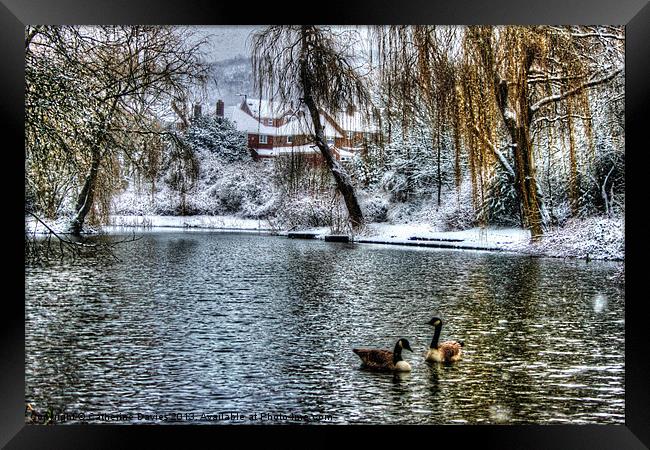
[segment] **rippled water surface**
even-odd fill
[[[156,421],[153,414],[186,420],[211,419],[213,423],[232,423],[226,412],[242,413],[245,423],[263,423],[287,420],[282,415],[339,423],[624,423],[624,289],[612,281],[618,263],[530,258],[510,254],[329,243],[244,234],[181,232],[146,233],[141,240],[118,246],[119,261],[68,261],[26,266],[26,400],[37,409],[92,414],[132,414],[132,422]],[[414,371],[402,376],[364,371],[352,347],[392,348],[398,337],[408,338],[415,353],[403,352]],[[443,319],[442,339],[464,339],[464,359],[452,366],[428,365],[422,358],[434,331],[426,323],[435,313]]]

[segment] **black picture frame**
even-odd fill
[[[643,213],[643,153],[648,150],[644,130],[649,110],[650,6],[647,0],[588,1],[556,0],[533,2],[510,0],[461,0],[453,1],[399,0],[332,1],[316,3],[289,1],[260,4],[237,2],[216,3],[206,0],[129,0],[125,1],[41,0],[0,0],[0,26],[2,59],[0,114],[2,118],[4,159],[9,165],[2,170],[4,201],[9,203],[4,244],[8,254],[10,287],[3,299],[0,384],[0,445],[10,448],[96,448],[129,446],[135,438],[146,438],[148,448],[160,443],[188,446],[190,436],[198,435],[217,445],[225,445],[224,437],[257,438],[274,437],[297,445],[296,438],[331,440],[332,432],[345,433],[360,431],[367,435],[367,443],[420,445],[413,434],[432,445],[465,445],[470,442],[481,447],[538,449],[561,448],[600,448],[641,449],[650,446],[648,380],[650,376],[648,359],[645,354],[646,334],[645,295],[631,296],[638,285],[646,248],[633,239],[644,235],[636,232],[634,215]],[[626,211],[625,394],[625,425],[539,426],[451,426],[391,427],[387,430],[370,427],[313,426],[309,427],[155,426],[26,426],[24,422],[24,335],[24,275],[24,250],[21,241],[24,225],[19,213],[24,204],[24,191],[19,187],[24,169],[24,25],[29,24],[192,24],[196,25],[294,23],[351,24],[626,24],[626,148],[632,150],[627,154],[626,193],[629,205],[640,205]]]

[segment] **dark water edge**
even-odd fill
[[[620,263],[532,258],[514,254],[329,243],[244,234],[192,231],[146,232],[141,240],[117,247],[118,260],[66,261],[26,266],[26,401],[39,411],[69,412],[69,423],[84,421],[99,423],[153,423],[507,423],[624,423],[624,288],[612,280]],[[407,337],[416,353],[404,355],[413,366],[412,373],[398,376],[363,371],[351,348],[360,346],[391,348],[399,337]],[[435,313],[445,320],[442,337],[465,340],[465,359],[452,366],[428,365],[422,357],[433,332],[425,323]]]

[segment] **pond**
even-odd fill
[[[624,423],[624,287],[612,281],[619,263],[527,257],[513,254],[297,240],[261,235],[178,230],[163,232],[145,232],[142,239],[116,247],[118,259],[57,261],[26,266],[25,301],[26,401],[36,409],[66,412],[66,422],[199,423],[413,423],[417,424]],[[408,338],[415,353],[403,352],[414,369],[407,374],[376,373],[363,369],[352,347],[392,348],[399,337]],[[444,320],[441,339],[464,340],[464,359],[452,365],[430,365],[422,358],[434,331],[427,323],[435,313]]]

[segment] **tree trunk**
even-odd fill
[[[528,134],[528,130],[526,126],[517,127],[513,137],[513,142],[516,143],[515,154],[515,182],[520,201],[523,225],[531,231],[531,236],[534,241],[543,235],[541,209],[537,194],[537,184],[534,173],[532,153]]]
[[[609,217],[611,216],[611,208],[613,205],[613,193],[614,183],[612,183],[610,191],[610,197],[608,198],[606,187],[609,178],[613,171],[616,166],[616,160],[612,166],[605,178],[601,186],[601,193],[604,203],[606,215]]]
[[[501,79],[495,72],[494,77],[497,103],[507,129],[514,145],[514,159],[515,185],[520,207],[522,226],[530,230],[532,240],[536,240],[543,235],[541,204],[537,194],[538,189],[533,162],[532,148],[530,142],[530,128],[533,113],[528,103],[528,90],[526,82],[527,77],[523,77],[523,84],[514,90],[516,96],[510,106],[508,96],[511,92],[506,81]],[[533,57],[532,50],[528,50],[523,65],[523,69],[527,73],[532,63]],[[516,106],[517,112],[513,110],[511,106]]]
[[[316,144],[325,160],[328,167],[333,175],[338,189],[341,193],[345,201],[349,216],[353,229],[357,229],[363,225],[363,215],[357,200],[356,195],[349,176],[345,170],[334,157],[323,134],[323,128],[321,124],[318,110],[315,104],[309,95],[305,93],[305,102],[310,112],[314,128],[318,131],[315,132]]]
[[[303,89],[304,101],[309,110],[314,128],[314,132],[316,143],[327,165],[335,180],[337,187],[344,199],[348,212],[352,228],[355,230],[361,227],[364,223],[362,211],[356,197],[355,191],[350,178],[346,171],[334,157],[325,137],[323,133],[324,128],[321,123],[319,111],[312,94],[312,84],[306,59],[307,47],[307,34],[303,29],[303,56],[301,59],[301,81]]]
[[[441,205],[441,192],[442,188],[441,169],[441,156],[440,141],[441,143],[440,135],[440,131],[438,127],[436,127],[436,136],[437,158],[437,206],[440,207]]]
[[[69,230],[74,236],[79,236],[81,233],[85,219],[93,203],[95,186],[101,159],[101,153],[99,148],[93,148],[91,166],[87,175],[86,176],[82,189],[77,199],[75,211],[75,215],[70,224]]]

